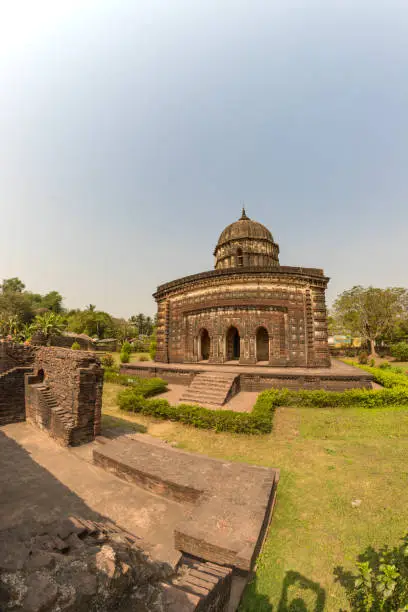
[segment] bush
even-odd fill
[[[121,353],[126,353],[130,354],[132,351],[132,347],[130,343],[128,342],[123,342],[122,346],[121,347]]]
[[[75,340],[71,347],[72,350],[81,350],[81,348],[80,344],[76,341]]]
[[[114,358],[113,355],[108,353],[101,358],[101,363],[104,367],[108,368],[112,368],[115,364]]]
[[[370,367],[375,367],[375,359],[371,358],[369,363]]]
[[[118,395],[118,404],[120,409],[152,416],[158,418],[181,422],[202,429],[211,429],[218,432],[223,431],[251,434],[269,433],[272,429],[272,418],[275,407],[273,402],[274,396],[268,396],[266,392],[260,394],[251,413],[243,413],[226,410],[212,410],[193,405],[183,404],[172,407],[166,399],[145,399],[138,389],[129,389],[122,390]]]
[[[368,353],[365,351],[361,351],[358,356],[358,362],[361,364],[367,364],[368,362]]]
[[[381,369],[391,369],[391,364],[387,361],[385,361],[378,366]],[[371,365],[370,363],[371,367],[374,367]]]
[[[159,378],[142,378],[120,374],[111,370],[106,370],[104,377],[105,382],[109,382],[125,386],[131,387],[133,392],[136,388],[136,391],[145,397],[153,396],[166,391],[168,384],[167,382]]]
[[[129,363],[130,359],[130,353],[127,352],[122,350],[120,354],[120,359],[121,363]]]
[[[150,344],[149,351],[150,356],[152,360],[154,360],[156,355],[157,346],[157,342],[156,339],[153,339]]]
[[[149,397],[165,390],[167,383],[159,379],[142,379],[128,376],[109,371],[105,371],[105,380],[130,387],[118,393],[118,404],[120,409],[184,423],[198,428],[249,434],[271,433],[273,415],[277,406],[287,406],[328,408],[335,407],[355,407],[374,408],[391,407],[399,405],[408,405],[408,377],[402,374],[395,374],[393,370],[383,370],[360,365],[359,367],[373,374],[375,380],[386,388],[378,390],[366,389],[351,389],[339,392],[321,390],[309,391],[293,391],[285,389],[270,389],[259,394],[251,413],[241,413],[228,410],[211,410],[195,405],[183,404],[171,406],[166,399],[148,399]]]
[[[397,371],[396,372],[396,368],[383,369],[379,368],[372,368],[368,366],[361,365],[349,360],[344,361],[349,364],[364,370],[368,372],[373,375],[374,381],[386,388],[390,388],[401,387],[408,388],[408,377],[404,374]]]
[[[378,551],[370,547],[359,557],[359,561],[356,565],[357,569],[357,575],[351,576],[340,568],[336,568],[336,573],[341,583],[345,586],[352,611],[359,612],[376,612],[381,610],[385,612],[403,611],[408,609],[408,535],[406,535],[400,546],[392,548],[384,547]]]
[[[391,346],[390,352],[393,357],[398,361],[408,361],[408,343],[403,341],[401,341]]]

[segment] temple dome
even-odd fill
[[[240,219],[229,225],[223,230],[218,240],[217,247],[222,245],[230,240],[243,239],[247,238],[251,239],[253,238],[263,240],[267,240],[273,242],[273,237],[270,231],[262,224],[247,217],[244,208]]]
[[[214,253],[216,259],[215,264],[215,268],[257,267],[268,268],[279,266],[279,246],[274,242],[272,234],[265,226],[258,222],[250,219],[246,214],[245,209],[243,209],[240,219],[226,227],[221,234],[217,243]]]

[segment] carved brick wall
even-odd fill
[[[228,349],[227,338],[229,327],[236,327],[240,337],[240,351],[239,364],[256,364],[258,360],[257,332],[261,326],[267,331],[269,344],[269,366],[325,367],[330,365],[327,337],[327,318],[325,302],[325,291],[327,280],[319,269],[315,271],[315,276],[303,272],[286,274],[283,267],[277,272],[254,273],[250,271],[236,272],[221,276],[209,273],[186,279],[180,279],[179,286],[174,282],[160,288],[155,296],[158,302],[157,361],[175,363],[193,363],[201,360],[200,339],[201,330],[207,330],[210,338],[210,350],[209,363],[224,363],[232,357]]]

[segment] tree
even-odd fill
[[[47,339],[47,340],[53,335],[61,335],[61,334],[65,327],[64,321],[61,315],[51,312],[44,313],[46,314],[36,316],[32,325],[32,330],[42,332]]]
[[[356,286],[339,295],[333,306],[332,313],[335,324],[341,327],[345,332],[362,337],[370,343],[372,357],[376,355],[376,343],[381,338],[391,336],[401,318],[406,317],[408,298],[408,292],[405,288],[393,287],[384,289],[372,287],[365,288],[361,286]]]
[[[14,278],[7,279],[3,279],[3,283],[0,287],[3,294],[8,293],[16,293],[14,292],[22,293],[25,288],[25,284],[18,278],[16,277],[12,277]]]
[[[45,295],[41,297],[41,307],[46,308],[51,311],[58,314],[63,312],[62,303],[63,299],[60,293],[54,290],[49,292]]]

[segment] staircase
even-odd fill
[[[188,403],[197,403],[201,405],[212,407],[219,407],[223,405],[234,395],[238,392],[239,374],[230,373],[205,372],[196,375],[191,383],[182,395],[180,401]]]

